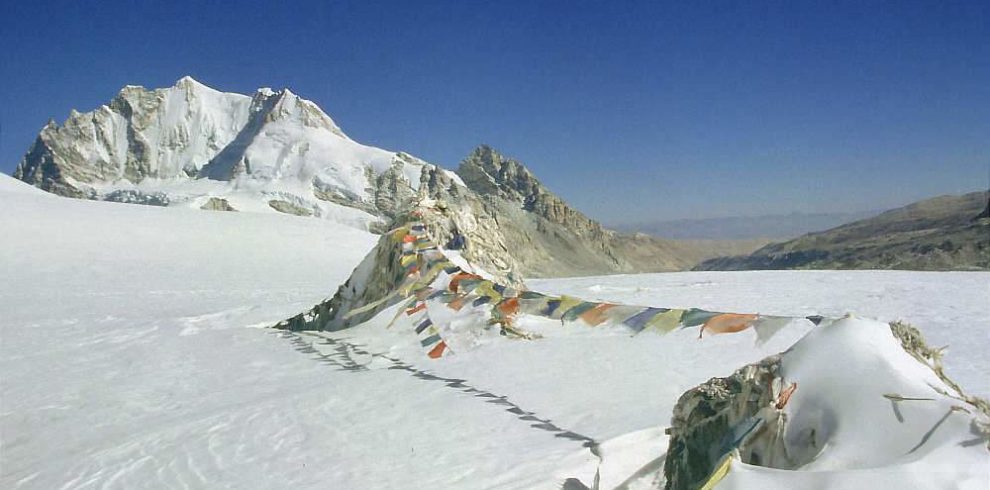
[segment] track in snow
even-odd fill
[[[369,370],[367,364],[356,361],[353,354],[383,359],[390,363],[389,370],[405,371],[414,377],[426,381],[437,382],[462,393],[469,394],[476,398],[485,399],[484,403],[505,406],[505,411],[515,415],[516,419],[528,423],[531,428],[552,433],[557,437],[580,442],[598,457],[598,442],[592,438],[558,426],[550,420],[538,416],[533,412],[525,410],[511,401],[507,397],[476,388],[463,379],[448,378],[431,374],[393,357],[380,353],[368,352],[358,345],[316,333],[279,331],[278,335],[290,339],[295,349],[302,353],[315,356],[318,360],[339,370],[353,372]],[[313,345],[324,345],[330,347],[330,352],[322,352]],[[305,340],[303,336],[314,337],[313,341]]]

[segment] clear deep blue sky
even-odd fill
[[[653,219],[845,211],[891,207],[929,196],[987,188],[990,171],[990,2],[655,2],[324,2],[185,2],[8,1],[0,5],[0,170],[9,174],[49,117],[63,122],[71,108],[89,111],[108,101],[125,83],[164,88],[187,74],[219,90],[249,93],[261,86],[287,87],[322,106],[352,138],[364,143],[409,153],[452,168],[478,143],[487,143],[526,163],[550,188],[592,216],[614,223]]]

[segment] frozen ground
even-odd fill
[[[601,488],[615,488],[636,471],[654,469],[666,443],[662,432],[677,396],[689,387],[789,346],[805,331],[788,329],[759,349],[745,336],[721,336],[702,343],[675,336],[632,337],[605,332],[564,331],[538,342],[498,342],[433,362],[390,341],[397,333],[372,323],[335,335],[285,335],[259,328],[305,309],[334,291],[374,242],[374,236],[321,220],[259,214],[210,212],[67,200],[27,191],[0,177],[0,422],[0,488],[557,488],[569,476],[589,481],[599,462],[583,444],[587,438],[602,444]],[[920,326],[933,344],[951,344],[948,368],[968,391],[988,396],[986,348],[990,347],[987,301],[990,273],[759,272],[755,273],[690,273],[531,281],[534,289],[635,303],[786,314],[857,314],[884,319],[902,318]],[[731,484],[767,478],[755,469]],[[570,432],[571,438],[546,430],[546,423]],[[375,352],[402,360],[394,364]]]

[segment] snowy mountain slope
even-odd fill
[[[27,194],[39,196],[44,195],[49,195],[36,188],[15,179],[5,174],[0,173],[0,195],[7,194]]]
[[[110,103],[86,114],[73,111],[62,126],[49,121],[15,171],[15,177],[43,189],[65,196],[160,205],[202,206],[212,197],[226,199],[235,210],[276,211],[330,218],[365,229],[418,187],[424,162],[409,155],[362,145],[350,139],[321,108],[286,89],[275,91],[263,87],[251,96],[216,91],[186,76],[173,87],[153,90],[127,85]]]
[[[0,253],[0,440],[0,486],[7,488],[281,488],[558,488],[566,477],[589,481],[600,467],[602,488],[613,488],[656,461],[667,444],[663,431],[679,394],[713,376],[722,376],[793,343],[803,331],[784,332],[756,349],[750,336],[683,337],[636,336],[584,329],[566,330],[537,342],[495,342],[439,360],[429,360],[397,331],[370,324],[298,344],[260,328],[314,304],[345,279],[377,237],[321,220],[242,213],[209,213],[23,195],[0,190],[0,226],[5,232]],[[530,285],[542,291],[604,297],[633,304],[690,305],[801,316],[814,311],[855,311],[867,317],[890,318],[891,314],[922,325],[927,335],[953,339],[948,366],[973,365],[975,370],[949,370],[963,386],[986,395],[985,372],[978,363],[990,342],[979,326],[989,324],[984,303],[988,274],[805,272],[756,272],[752,273],[689,273],[533,281]],[[501,401],[599,442],[602,463],[579,441],[562,438],[513,412]],[[469,394],[429,375],[456,378],[497,398]],[[420,370],[411,373],[365,353],[382,352]],[[809,486],[818,482],[814,474],[802,473]],[[367,369],[344,369],[349,361]]]

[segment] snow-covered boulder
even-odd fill
[[[784,353],[742,368],[727,378],[715,378],[683,394],[674,410],[664,470],[666,489],[703,488],[801,488],[813,481],[837,488],[863,488],[881,483],[913,488],[986,488],[990,466],[990,411],[986,401],[967,395],[942,373],[938,351],[927,347],[916,328],[848,317],[815,328]]]

